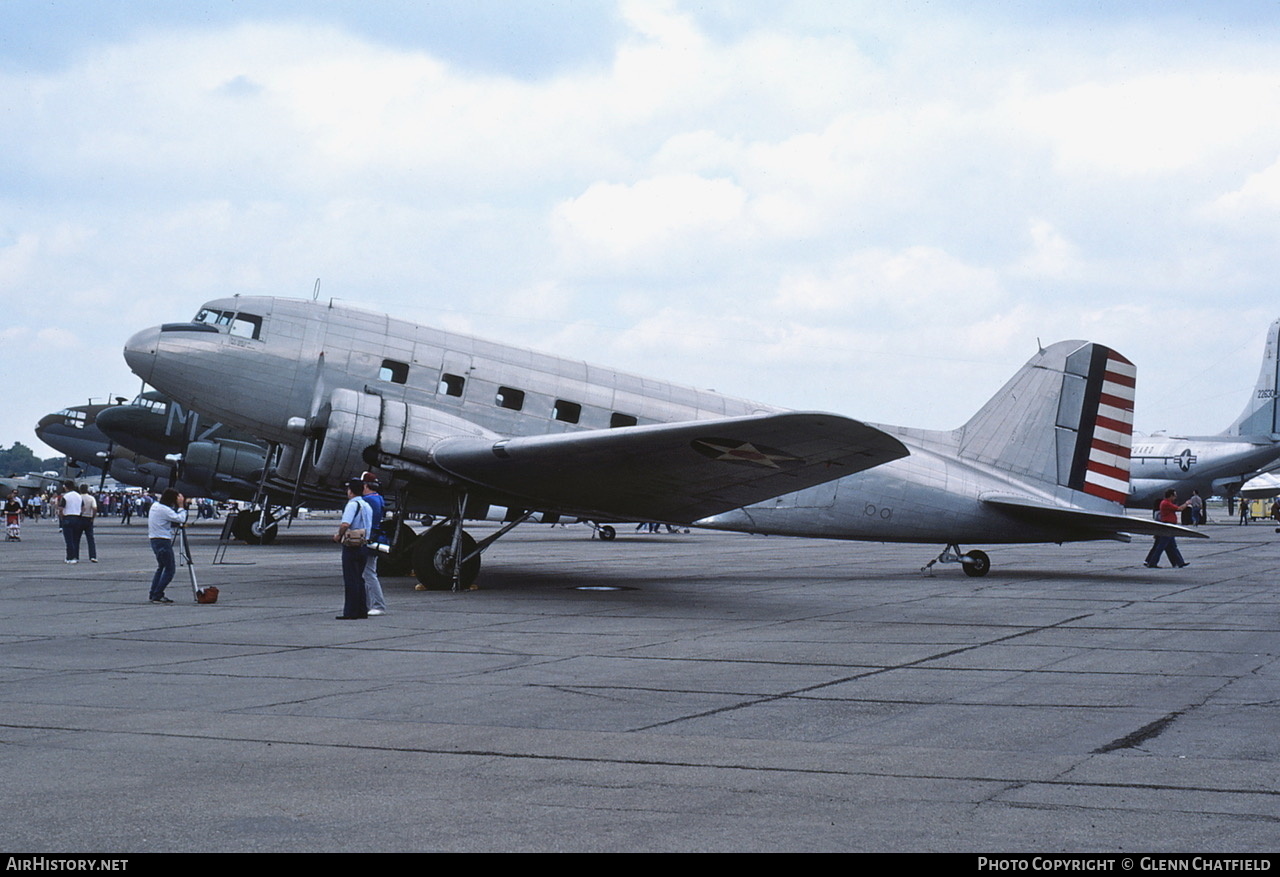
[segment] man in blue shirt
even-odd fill
[[[365,548],[366,560],[363,575],[368,612],[369,616],[379,616],[385,613],[386,606],[377,570],[378,560],[378,552],[371,548]],[[367,472],[362,475],[362,497],[371,507],[373,524],[369,536],[369,543],[379,543],[384,540],[381,527],[384,517],[385,501],[378,491],[380,483],[372,472]]]
[[[365,619],[368,615],[363,576],[366,560],[366,548],[347,545],[344,538],[348,530],[355,529],[363,530],[367,537],[373,530],[373,517],[370,505],[361,497],[364,482],[359,478],[352,478],[347,482],[348,502],[344,509],[340,526],[334,536],[334,541],[342,545],[342,565],[344,585],[344,606],[342,615],[336,616],[336,620],[348,620]]]

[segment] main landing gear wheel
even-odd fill
[[[609,525],[602,525],[597,528],[597,534],[602,541],[611,541],[615,539],[617,534],[615,528]]]
[[[265,522],[261,513],[253,512],[249,513],[241,513],[237,518],[233,527],[233,536],[250,545],[270,544],[274,542],[278,534],[278,523],[276,518],[268,512],[265,517]]]
[[[972,577],[983,577],[989,572],[991,566],[989,557],[984,551],[974,549],[963,555],[962,564],[965,575]]]
[[[401,522],[399,526],[392,550],[378,559],[379,575],[396,576],[405,576],[412,575],[413,557],[413,548],[417,535],[408,524]]]
[[[412,549],[412,563],[414,575],[427,590],[451,590],[454,564],[451,527],[438,527],[428,531],[418,538]],[[478,575],[481,563],[478,554],[463,564],[459,584],[461,588],[469,588]],[[470,535],[463,532],[461,540],[461,553],[465,557],[476,550],[476,542]]]

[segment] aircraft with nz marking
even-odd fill
[[[946,431],[869,424],[831,413],[798,412],[425,326],[354,308],[298,299],[240,296],[209,301],[192,319],[143,329],[125,343],[125,360],[144,381],[182,403],[257,436],[279,450],[278,469],[311,486],[336,489],[351,475],[376,467],[400,508],[441,516],[421,535],[398,528],[399,549],[408,553],[417,579],[430,588],[467,587],[477,576],[482,551],[536,511],[603,521],[650,521],[757,533],[945,545],[930,563],[959,562],[967,575],[982,576],[991,568],[987,553],[961,545],[1129,539],[1129,534],[1202,534],[1125,513],[1136,368],[1120,354],[1094,342],[1064,341],[1039,350],[964,426]],[[503,507],[508,524],[478,544],[465,530],[466,520],[488,517],[492,507]]]

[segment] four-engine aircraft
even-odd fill
[[[937,543],[947,546],[934,562],[960,562],[968,575],[983,576],[991,565],[984,551],[961,551],[960,543],[1029,543],[1128,538],[1129,533],[1201,535],[1179,527],[1125,516],[1136,369],[1127,359],[1099,344],[1068,340],[1041,350],[966,424],[951,432],[873,425],[828,413],[796,412],[436,329],[353,308],[294,299],[240,296],[210,301],[190,320],[141,330],[125,344],[125,360],[144,381],[170,396],[282,448],[280,467],[312,486],[333,487],[370,466],[380,469],[403,509],[428,510],[443,517],[412,543],[413,569],[427,587],[465,586],[475,579],[483,549],[537,510],[598,520],[655,521],[753,532],[860,540]],[[466,520],[485,517],[491,505],[511,509],[509,524],[478,545],[462,528]]]
[[[1280,322],[1279,318],[1268,328],[1259,378],[1243,411],[1233,424],[1217,436],[1135,435],[1133,439],[1130,506],[1150,509],[1169,488],[1177,489],[1180,499],[1185,501],[1195,489],[1206,499],[1212,495],[1234,496],[1248,480],[1261,470],[1271,467],[1280,459],[1280,402],[1277,398],[1277,377],[1280,370]]]

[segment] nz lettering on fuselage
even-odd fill
[[[225,428],[221,422],[215,422],[202,430],[200,429],[200,413],[183,408],[178,402],[170,402],[166,421],[165,436],[172,438],[185,437],[188,442],[208,440]]]

